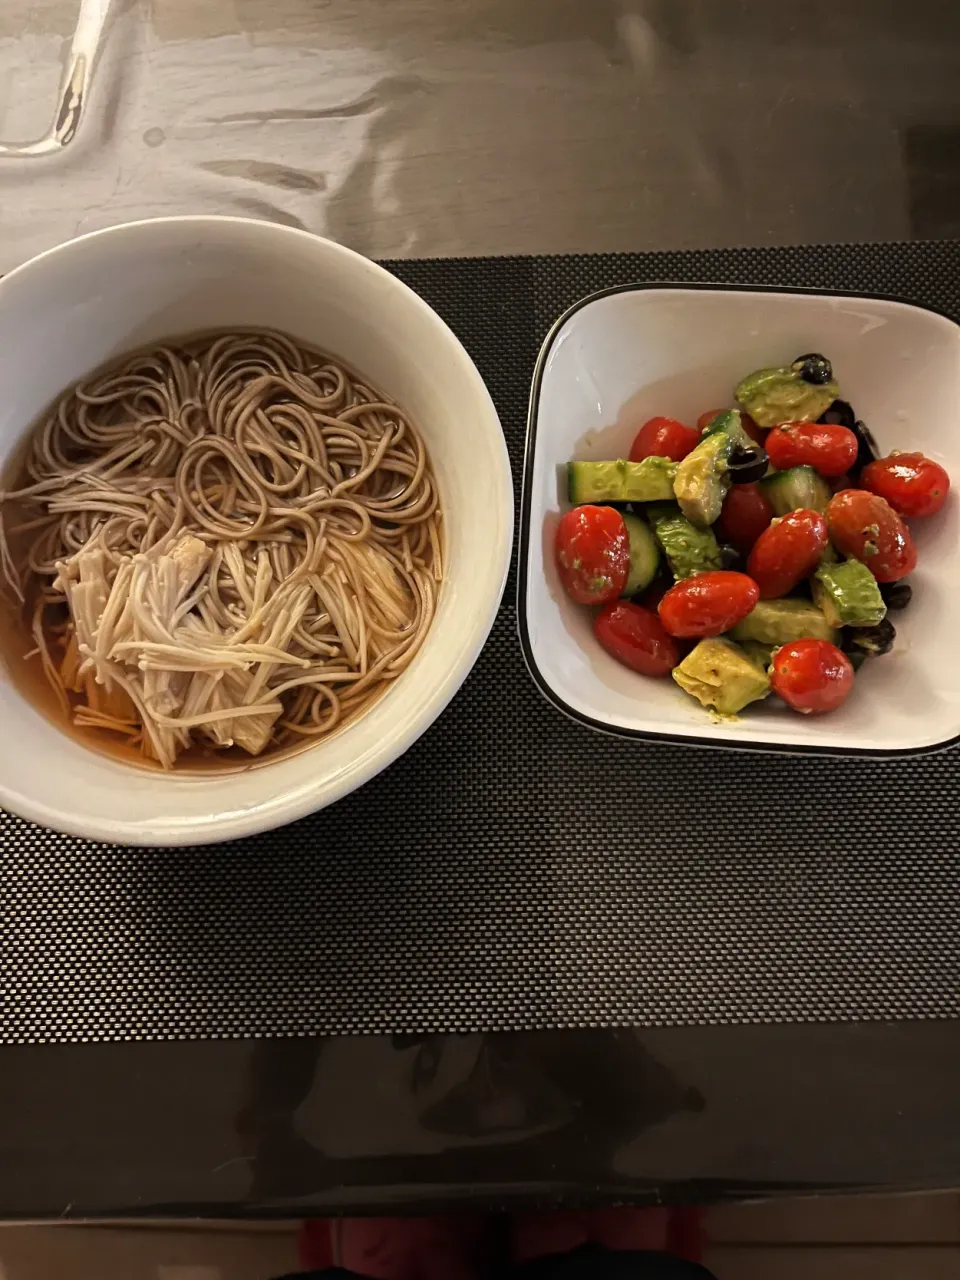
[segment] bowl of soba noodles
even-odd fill
[[[399,757],[441,712],[470,670],[490,630],[501,598],[512,544],[513,496],[508,456],[495,408],[473,362],[443,321],[399,279],[345,247],[290,228],[244,219],[178,216],[123,225],[70,241],[28,262],[0,280],[0,802],[26,819],[86,838],[149,845],[191,844],[243,836],[300,818],[345,796]]]

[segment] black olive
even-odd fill
[[[855,672],[859,670],[867,659],[867,654],[862,650],[858,649],[848,653],[847,656]]]
[[[892,649],[896,636],[895,628],[887,618],[872,627],[846,628],[844,635],[843,646],[848,655],[859,652],[869,656],[877,656],[887,653]]]
[[[879,584],[880,593],[888,609],[896,611],[904,609],[910,604],[912,597],[912,587],[905,581],[901,580],[896,582]]]
[[[854,432],[858,443],[858,453],[857,458],[849,473],[852,480],[856,481],[862,468],[881,456],[878,446],[868,427],[862,421],[857,419],[851,405],[846,401],[837,398],[818,420],[819,422],[845,426]]]
[[[832,365],[824,356],[818,353],[808,353],[799,357],[792,363],[791,368],[798,373],[805,382],[815,385],[824,385],[831,381],[833,374]]]
[[[750,448],[742,446],[735,449],[728,460],[727,468],[732,484],[745,484],[759,481],[766,474],[769,464],[768,456],[765,449],[757,445]]]
[[[729,544],[721,544],[719,548],[720,554],[721,568],[725,570],[740,571],[743,567],[744,562],[742,554],[735,547]]]
[[[817,421],[821,423],[847,426],[851,430],[855,428],[856,416],[852,407],[847,401],[837,398]]]
[[[881,456],[877,443],[871,432],[862,420],[857,420],[852,428],[858,440],[858,454],[854,469],[858,474],[861,469]]]

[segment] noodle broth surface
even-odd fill
[[[131,763],[181,772],[249,768],[299,750],[337,731],[371,706],[415,656],[433,617],[442,574],[442,525],[436,483],[420,436],[399,407],[384,399],[346,366],[278,333],[234,331],[175,340],[127,355],[69,389],[36,424],[5,469],[3,507],[5,602],[0,619],[0,657],[27,699],[86,745]]]

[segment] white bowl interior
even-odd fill
[[[508,566],[512,535],[513,499],[508,459],[495,408],[472,362],[448,328],[416,295],[382,269],[340,246],[287,228],[240,219],[178,218],[131,224],[82,238],[35,259],[0,281],[0,467],[37,416],[74,380],[129,349],[160,339],[216,327],[274,327],[342,359],[407,410],[424,435],[440,487],[445,516],[446,572],[437,615],[416,661],[369,712],[326,741],[290,758],[235,773],[197,777],[161,776],[96,754],[65,734],[27,702],[9,679],[0,679],[0,804],[41,823],[93,837],[139,843],[186,843],[241,835],[293,819],[341,797],[395,759],[434,720],[467,674],[492,624]]]
[[[554,334],[545,360],[533,425],[536,433],[526,481],[530,509],[524,606],[531,662],[556,700],[575,713],[611,728],[704,740],[734,746],[767,745],[826,750],[905,751],[930,747],[960,735],[960,667],[955,658],[960,632],[960,520],[955,492],[940,515],[912,525],[919,551],[914,600],[907,611],[894,615],[899,637],[893,653],[862,668],[853,697],[828,717],[800,717],[773,700],[747,708],[738,722],[717,723],[670,680],[646,680],[617,663],[598,646],[591,631],[592,612],[571,602],[560,586],[551,549],[556,521],[566,507],[565,466],[569,460],[624,457],[640,424],[659,413],[693,424],[705,410],[731,403],[734,383],[754,368],[783,363],[806,351],[821,351],[833,361],[842,391],[873,431],[882,450],[921,450],[941,463],[960,485],[960,327],[933,312],[897,302],[790,293],[671,288],[636,288],[591,299],[567,317]]]

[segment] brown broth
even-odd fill
[[[36,648],[30,625],[33,605],[20,606],[0,577],[0,667],[23,697],[59,729],[87,748],[128,765],[165,776],[202,775],[248,771],[286,759],[332,739],[378,703],[394,682],[388,679],[357,709],[346,712],[334,729],[315,738],[299,735],[281,746],[268,746],[261,754],[254,757],[240,747],[216,748],[208,744],[195,744],[179,754],[171,771],[144,755],[120,735],[102,728],[76,724],[71,716],[65,718],[59,699],[47,678],[39,655],[25,656]],[[58,396],[28,428],[0,472],[0,491],[13,491],[29,483],[26,466],[37,428],[62,396]],[[6,503],[0,509],[0,517],[15,523],[15,505]],[[48,633],[47,640],[54,658],[59,663],[63,651]],[[14,563],[21,563],[25,557],[12,539],[9,545]],[[364,380],[340,357],[330,356],[359,382]],[[179,344],[197,341],[209,335],[205,332],[174,340]],[[72,707],[83,705],[82,696],[66,691]],[[121,358],[128,359],[138,351],[133,349]],[[440,534],[443,543],[444,527],[441,519]]]
[[[385,682],[378,693],[355,712],[346,714],[336,728],[318,739],[302,737],[278,747],[269,747],[258,756],[252,756],[240,747],[218,749],[198,743],[179,754],[172,770],[166,770],[156,761],[148,758],[118,734],[91,726],[79,726],[70,718],[64,717],[58,698],[46,677],[39,655],[24,657],[37,646],[17,602],[12,603],[4,596],[0,601],[0,667],[23,697],[57,728],[85,747],[126,764],[166,776],[241,772],[261,767],[291,757],[333,738],[378,702],[393,682]],[[67,692],[73,706],[82,704],[80,696]],[[58,659],[61,653],[52,649]]]

